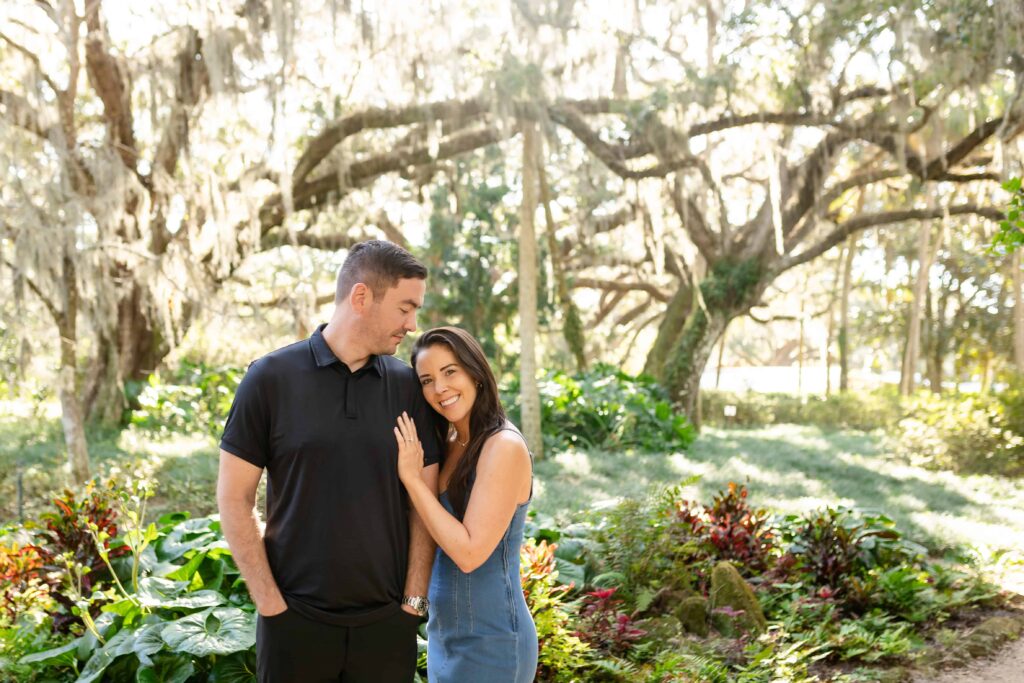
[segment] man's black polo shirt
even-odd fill
[[[309,618],[340,625],[357,625],[371,622],[397,612],[403,594],[408,560],[408,499],[397,474],[396,418],[405,410],[414,418],[425,452],[425,465],[437,463],[439,454],[431,426],[433,418],[413,369],[391,356],[373,356],[354,374],[335,356],[323,338],[321,325],[309,339],[281,348],[252,363],[238,388],[219,447],[267,471],[267,510],[264,542],[273,574],[290,608]]]

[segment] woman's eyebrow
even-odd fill
[[[448,368],[457,366],[457,363],[451,363],[439,369],[442,372]],[[430,377],[430,373],[425,373],[418,375],[421,379]]]

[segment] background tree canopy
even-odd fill
[[[588,357],[643,366],[696,421],[699,378],[730,323],[768,304],[781,277],[799,269],[809,287],[841,250],[849,262],[869,245],[891,268],[899,254],[918,275],[906,280],[913,302],[901,320],[885,305],[868,333],[894,338],[893,325],[907,329],[902,362],[908,383],[927,354],[941,377],[944,356],[988,338],[986,316],[1008,308],[1013,283],[999,260],[970,261],[1006,214],[1001,180],[1019,172],[1024,103],[1024,10],[1013,0],[942,0],[935,2],[599,2],[540,0],[458,3],[246,2],[145,4],[27,0],[5,4],[0,27],[2,274],[11,297],[5,308],[4,344],[33,343],[5,356],[24,368],[37,350],[55,357],[67,444],[79,477],[86,471],[84,422],[121,420],[132,390],[177,349],[201,347],[214,356],[232,345],[236,362],[268,348],[266,319],[280,340],[307,333],[327,299],[338,250],[364,237],[384,237],[418,250],[434,272],[429,322],[459,322],[481,336],[503,370],[524,364],[524,423],[540,419],[530,402],[534,339],[539,336],[542,362],[584,368]],[[219,340],[210,323],[229,319],[246,333]],[[935,263],[945,284],[930,303],[927,275]],[[849,330],[838,323],[842,354]],[[1007,358],[1010,343],[990,350]]]

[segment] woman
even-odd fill
[[[399,451],[399,475],[418,514],[438,544],[429,593],[430,615],[428,626],[428,676],[430,683],[526,683],[533,681],[537,663],[537,634],[520,585],[519,556],[526,513],[532,494],[532,457],[520,432],[507,420],[498,396],[497,383],[478,342],[462,329],[444,326],[427,331],[415,343],[411,361],[420,380],[426,400],[442,418],[437,427],[445,453],[439,476],[440,501],[420,478],[424,456],[412,420],[403,413],[395,430]]]

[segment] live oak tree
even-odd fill
[[[388,15],[331,3],[321,13],[302,13],[292,3],[240,0],[228,11],[167,13],[145,43],[130,47],[110,39],[111,8],[99,0],[24,2],[8,14],[0,36],[3,171],[3,262],[11,277],[43,302],[60,340],[62,401],[69,449],[78,477],[86,472],[83,419],[121,411],[123,382],[146,376],[185,332],[203,303],[255,252],[285,245],[338,249],[363,236],[362,227],[318,220],[346,202],[367,201],[381,176],[398,176],[413,195],[451,160],[497,144],[512,158],[524,130],[537,126],[551,150],[526,182],[560,188],[571,171],[597,162],[606,169],[600,198],[554,193],[560,215],[579,216],[559,237],[559,276],[568,288],[592,287],[608,293],[598,316],[628,303],[619,321],[660,325],[647,364],[689,412],[694,409],[700,374],[728,321],[756,306],[774,277],[823,254],[869,226],[970,214],[999,218],[1002,212],[983,201],[850,212],[850,198],[894,177],[939,185],[942,198],[957,184],[997,180],[993,148],[1013,141],[1020,132],[1021,10],[1015,2],[837,3],[746,2],[742,6],[661,2],[632,5],[628,30],[602,2],[531,1],[485,7],[415,4]],[[969,126],[929,147],[922,143],[954,104],[971,103]],[[599,241],[623,232],[642,236],[643,252],[636,260]],[[696,17],[706,23],[707,45],[697,50],[687,40]],[[375,219],[376,230],[401,242],[401,228]],[[289,133],[298,118],[306,122],[306,134]]]

